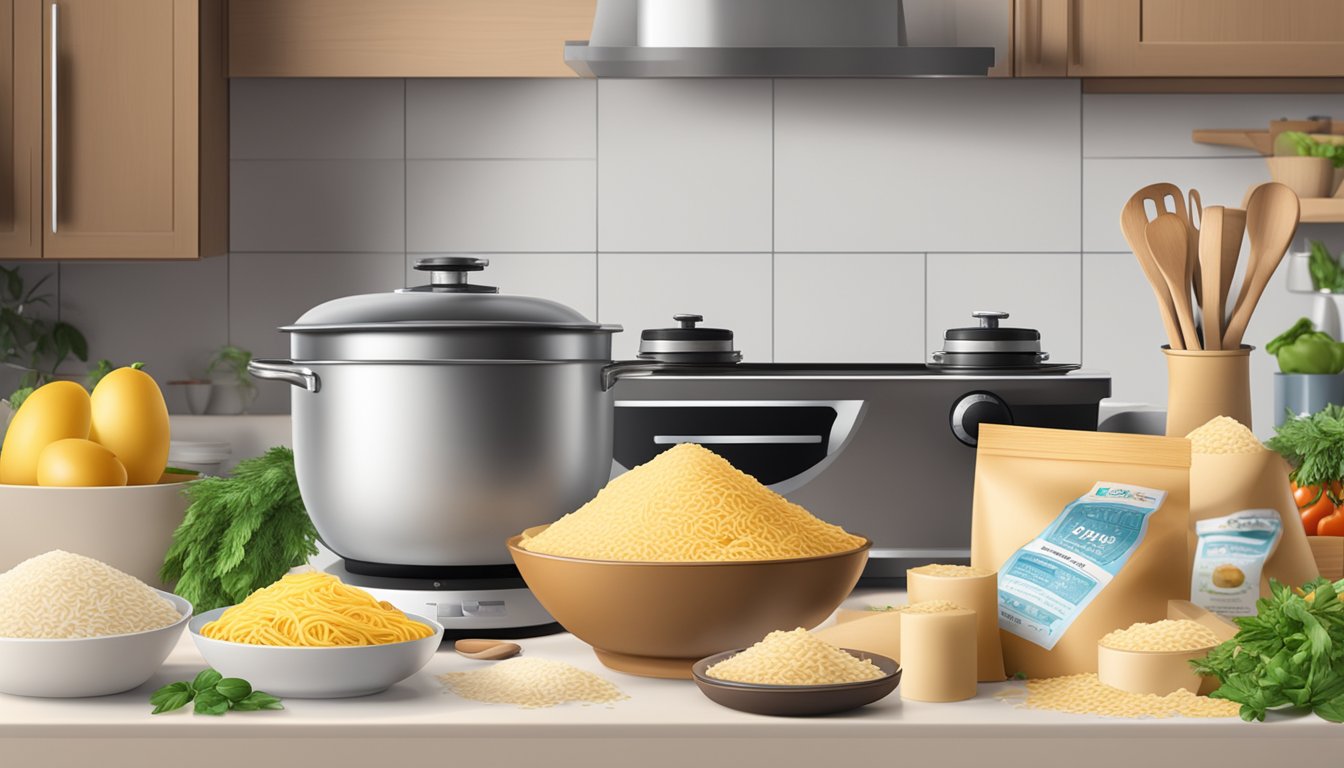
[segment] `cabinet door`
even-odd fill
[[[564,41],[589,39],[596,0],[231,0],[229,11],[229,76],[240,77],[576,77],[563,60]]]
[[[43,103],[44,107],[44,255],[48,258],[195,258],[198,254],[198,0],[57,0],[44,3]]]
[[[41,255],[40,211],[41,175],[39,138],[42,121],[40,78],[41,60],[41,0],[0,0],[0,259],[36,258]]]
[[[1070,37],[1068,75],[1079,77],[1284,77],[1344,76],[1344,1],[1326,0],[1069,0],[1067,11]]]

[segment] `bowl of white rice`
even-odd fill
[[[181,597],[152,588],[134,577],[92,558],[57,550],[28,559],[0,575],[0,693],[23,696],[63,698],[102,696],[131,690],[145,684],[162,665],[178,641],[192,613],[192,605]]]

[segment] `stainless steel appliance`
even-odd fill
[[[1008,50],[1010,6],[999,0],[598,0],[590,40],[566,42],[565,61],[583,77],[859,77],[984,76],[996,60],[996,44]]]
[[[697,328],[698,316],[678,316],[683,328],[644,332],[641,344],[643,367],[623,368],[615,384],[615,472],[641,464],[678,442],[696,442],[710,447],[738,467],[820,517],[874,540],[864,580],[870,583],[901,579],[907,568],[930,562],[968,562],[976,437],[981,423],[1003,423],[1067,429],[1096,429],[1099,401],[1110,394],[1110,376],[1048,361],[1035,330],[1000,327],[1007,314],[985,312],[978,327],[948,330],[943,349],[930,364],[741,364],[728,330]]]
[[[542,632],[556,627],[526,589],[503,544],[508,536],[553,520],[589,501],[610,477],[613,404],[602,374],[610,362],[611,335],[621,328],[593,323],[568,307],[541,299],[500,294],[492,287],[468,283],[466,273],[483,269],[488,260],[460,257],[421,259],[415,267],[432,273],[430,285],[395,292],[345,297],[316,306],[283,330],[290,335],[291,359],[253,361],[249,368],[255,376],[291,383],[296,473],[306,507],[323,542],[344,559],[334,572],[407,610],[437,616],[451,635],[487,629],[499,637],[502,629]]]

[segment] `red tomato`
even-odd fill
[[[1336,512],[1320,520],[1316,531],[1316,535],[1323,536],[1344,536],[1344,510],[1337,510]]]
[[[1319,533],[1319,524],[1326,518],[1332,516],[1338,516],[1338,509],[1328,493],[1321,493],[1310,506],[1300,509],[1300,514],[1307,536],[1324,535]],[[1344,524],[1343,517],[1340,524]]]
[[[1291,483],[1292,490],[1296,506],[1301,510],[1315,503],[1323,492],[1322,488],[1318,485],[1306,486],[1299,486],[1295,483]]]

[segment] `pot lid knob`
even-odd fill
[[[979,327],[993,329],[999,327],[1000,321],[1008,319],[1010,315],[1006,312],[996,311],[977,310],[972,312],[972,317],[979,319],[980,323]]]
[[[642,331],[638,355],[640,359],[674,363],[735,363],[741,361],[741,353],[734,349],[734,333],[728,329],[697,327],[705,319],[700,314],[674,314],[673,319],[679,324],[678,328],[651,329]]]
[[[484,270],[489,264],[489,260],[484,258],[457,256],[418,258],[414,264],[414,270],[430,272],[430,284],[404,289],[408,292],[460,293],[493,294],[498,293],[498,288],[493,286],[472,284],[467,283],[467,273]]]

